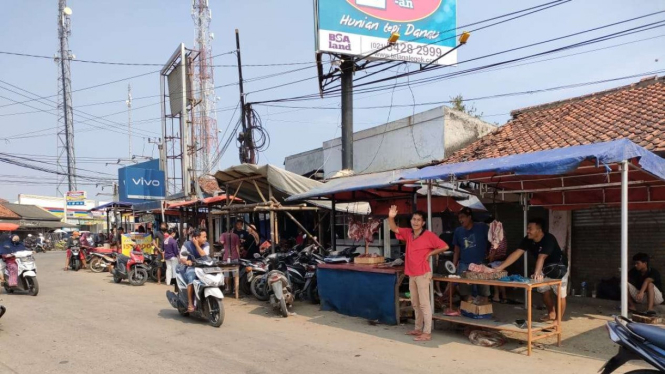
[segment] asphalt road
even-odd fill
[[[205,373],[212,372],[235,373],[433,373],[438,372],[473,373],[490,371],[533,374],[541,372],[594,373],[602,364],[599,359],[537,350],[531,358],[523,354],[473,346],[460,334],[435,331],[433,341],[428,343],[413,343],[404,333],[409,326],[372,326],[362,319],[347,317],[335,313],[319,311],[317,306],[299,303],[295,306],[296,315],[283,319],[263,304],[250,298],[238,300],[225,299],[226,318],[221,328],[214,328],[199,320],[182,317],[170,306],[165,296],[166,286],[149,283],[141,287],[132,287],[128,283],[114,284],[108,273],[96,274],[85,271],[63,271],[64,252],[37,254],[38,277],[40,284],[39,296],[0,293],[1,302],[9,311],[0,321],[0,373]]]

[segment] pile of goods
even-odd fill
[[[489,280],[497,280],[504,277],[508,276],[508,271],[501,271],[495,272],[494,270],[483,265],[470,264],[468,270],[462,273],[461,277],[466,279]]]
[[[384,257],[377,254],[369,254],[369,243],[372,243],[374,239],[374,235],[379,229],[382,223],[380,220],[370,219],[364,223],[352,220],[349,225],[348,237],[357,241],[364,240],[365,242],[365,253],[355,258],[353,263],[369,265],[384,263],[385,261]]]

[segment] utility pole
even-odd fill
[[[240,97],[241,113],[242,133],[238,136],[240,143],[239,156],[241,164],[242,163],[256,164],[255,151],[250,126],[252,122],[251,113],[251,108],[249,108],[245,102],[245,97],[243,85],[242,67],[240,47],[239,33],[238,29],[235,30],[236,44],[236,49],[238,69],[239,81]]]
[[[131,84],[128,84],[128,98],[126,102],[127,103],[128,111],[128,136],[129,156],[128,154],[129,160],[132,160],[132,109],[131,111],[132,105],[132,101]]]
[[[74,145],[73,111],[72,107],[70,62],[74,57],[69,49],[68,38],[71,34],[71,18],[72,11],[66,4],[66,0],[59,0],[58,5],[58,24],[59,50],[55,60],[58,65],[58,92],[62,91],[58,96],[58,103],[59,117],[57,135],[58,140],[57,161],[57,167],[62,176],[67,175],[68,190],[73,191],[77,189],[76,182],[76,172]],[[65,195],[62,190],[64,179],[58,182],[58,193],[63,196]],[[66,163],[62,160],[66,155]]]
[[[353,170],[353,118],[353,76],[355,68],[355,61],[352,56],[343,55],[341,65],[341,106],[342,114],[341,118],[342,126],[342,169]]]

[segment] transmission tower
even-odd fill
[[[212,47],[211,43],[214,36],[210,31],[211,11],[208,5],[208,0],[192,0],[192,15],[196,28],[196,37],[195,42],[199,55],[194,60],[193,65],[194,75],[193,79],[194,87],[193,92],[198,96],[195,100],[195,106],[192,112],[194,138],[192,142],[195,146],[194,154],[196,171],[196,175],[199,176],[211,173],[216,166],[216,155],[218,151],[218,131],[215,106],[216,100],[214,88],[214,83],[212,53]]]
[[[76,183],[73,123],[73,111],[72,106],[70,62],[74,57],[69,49],[68,38],[71,34],[71,9],[66,6],[66,0],[58,0],[58,25],[59,47],[58,53],[55,57],[55,61],[58,66],[58,99],[57,103],[58,113],[57,142],[57,168],[59,173],[59,177],[57,187],[57,193],[62,196],[66,192],[64,189],[64,183],[66,178],[68,191],[75,191],[77,188]]]

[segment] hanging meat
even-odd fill
[[[364,223],[351,219],[349,224],[348,237],[356,241],[364,239],[366,243],[372,243],[374,239],[374,235],[379,229],[381,225],[381,220],[371,219]]]

